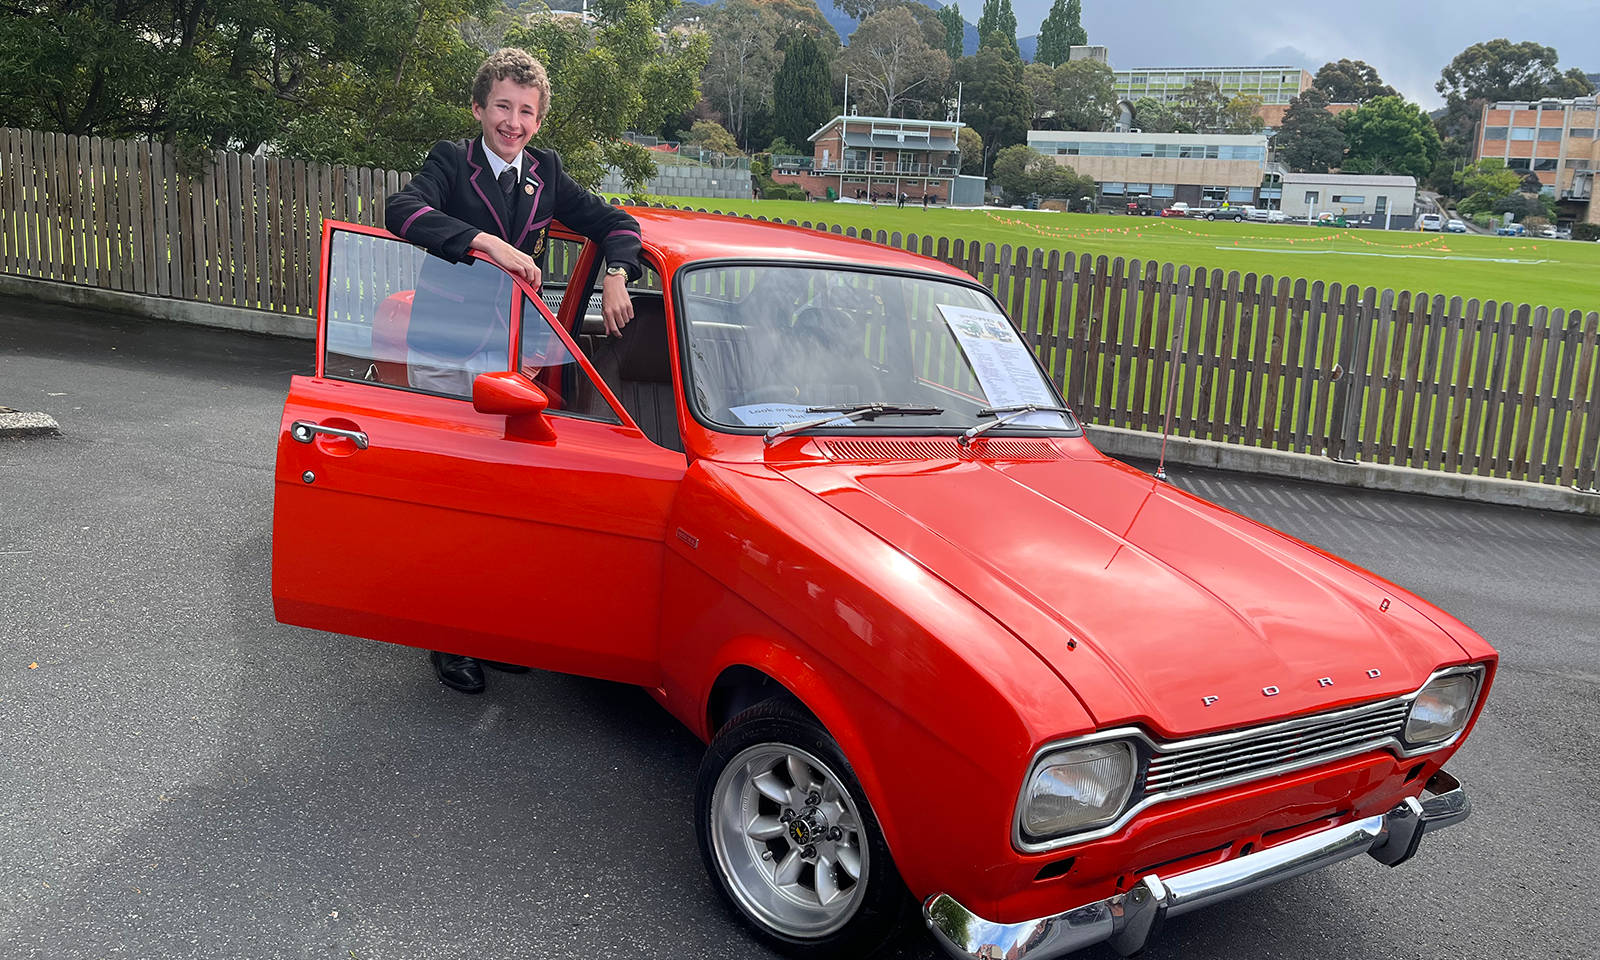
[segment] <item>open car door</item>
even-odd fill
[[[531,291],[485,258],[451,265],[374,228],[331,222],[325,226],[315,377],[293,377],[281,422],[275,474],[272,585],[275,615],[285,623],[490,659],[646,685],[657,684],[658,609],[667,516],[685,469],[684,456],[649,442]],[[544,401],[545,411],[502,413],[508,388],[516,397]]]

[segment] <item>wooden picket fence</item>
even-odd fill
[[[1180,265],[868,230],[805,220],[797,224],[922,253],[959,267],[988,286],[1011,314],[1074,409],[1092,423],[1159,432],[1169,414],[1175,435],[1362,461],[1555,484],[1595,492],[1600,462],[1600,313],[1257,275]],[[170,146],[7,129],[0,134],[0,272],[130,292],[296,314],[314,313],[323,218],[381,225],[385,197],[409,180],[409,173],[225,153],[192,177],[180,171]]]

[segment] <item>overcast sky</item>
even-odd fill
[[[1325,62],[1345,58],[1364,60],[1376,67],[1385,81],[1429,109],[1443,103],[1434,88],[1442,68],[1466,46],[1501,36],[1516,42],[1531,40],[1557,48],[1562,69],[1577,66],[1588,72],[1600,72],[1600,0],[1543,0],[1530,4],[1491,0],[1136,0],[1082,0],[1084,26],[1092,44],[1107,44],[1112,68],[1164,66],[1299,65],[1313,72]],[[1021,35],[1034,34],[1050,8],[1051,0],[1012,0]],[[966,18],[975,22],[982,0],[972,0],[972,11]]]

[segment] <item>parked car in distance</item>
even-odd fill
[[[1247,214],[1246,208],[1241,205],[1231,205],[1227,206],[1205,207],[1192,209],[1189,215],[1193,217],[1202,217],[1208,220],[1215,220],[1219,219],[1241,221],[1245,219]]]
[[[1496,235],[1520,237],[1526,235],[1526,228],[1521,224],[1516,223],[1510,224],[1502,224],[1496,227]]]
[[[554,225],[540,290],[482,257],[447,263],[371,226],[324,221],[314,373],[290,378],[273,476],[272,597],[282,623],[638,685],[707,745],[685,823],[664,822],[652,791],[551,777],[546,788],[637,804],[638,828],[655,844],[693,835],[712,888],[761,941],[812,958],[861,958],[920,918],[949,957],[1048,960],[1100,943],[1136,954],[1168,918],[1364,853],[1391,867],[1432,848],[1423,835],[1465,819],[1471,804],[1445,767],[1474,726],[1496,673],[1497,652],[1464,624],[1404,588],[1099,453],[992,292],[955,266],[889,247],[798,227],[687,212],[630,207],[642,230],[642,276],[629,283],[635,315],[619,338],[605,335],[597,304],[605,266],[598,246]],[[462,361],[436,360],[413,387],[408,338],[420,330],[465,342]],[[1469,868],[1466,836],[1407,880],[1431,888],[1438,873]],[[1395,904],[1337,897],[1320,905],[1345,924]]]
[[[1418,220],[1418,229],[1424,231],[1440,231],[1443,225],[1443,219],[1439,214],[1431,213],[1421,214]]]
[[[1179,201],[1171,204],[1163,208],[1160,215],[1163,217],[1185,217],[1190,215],[1191,210],[1186,202]]]
[[[1445,231],[1453,233],[1467,233],[1468,231],[1465,222],[1459,219],[1452,218],[1445,225]]]
[[[1286,222],[1286,216],[1281,210],[1261,208],[1247,205],[1247,218],[1252,221],[1258,222],[1279,223]]]

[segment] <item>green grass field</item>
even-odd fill
[[[704,198],[663,198],[666,202],[685,207],[911,233],[1066,251],[1189,265],[1393,289],[1590,311],[1600,309],[1600,244],[1538,239],[1311,227],[1280,224],[1215,222],[1015,210],[930,209],[764,200],[711,200]]]

